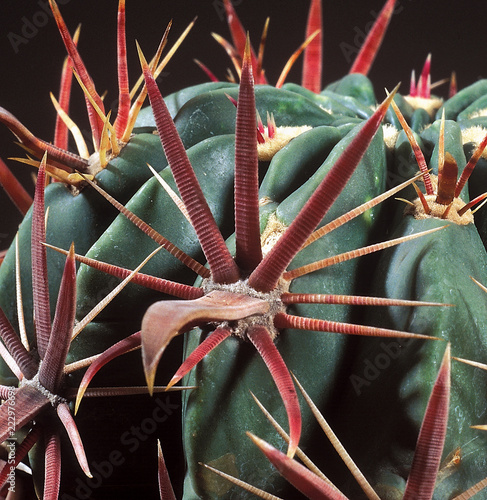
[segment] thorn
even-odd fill
[[[418,86],[418,91],[419,97],[429,99],[431,95],[431,77],[430,73],[431,65],[431,53],[429,53],[425,61],[420,78]]]
[[[197,59],[193,59],[193,60],[198,66],[208,77],[210,81],[214,82],[218,82],[220,80],[214,74],[207,66]]]
[[[267,328],[259,325],[249,328],[247,332],[247,337],[255,346],[270,372],[280,394],[287,413],[290,439],[288,444],[287,457],[292,458],[296,452],[298,446],[301,433],[302,418],[297,394],[291,377],[288,369],[275,345]]]
[[[453,201],[457,182],[458,170],[457,164],[453,156],[448,152],[445,153],[442,163],[439,163],[438,184],[436,202],[442,205],[450,205]]]
[[[282,500],[281,498],[266,492],[255,487],[245,482],[206,464],[199,462],[199,464],[218,475],[228,480],[233,484],[238,486],[247,491],[257,496],[266,500]]]
[[[413,183],[413,186],[418,197],[423,207],[425,214],[430,214],[431,212],[431,208],[430,208],[424,195],[417,185],[415,184],[417,183]],[[414,206],[414,203],[410,205]]]
[[[75,140],[79,155],[83,158],[89,159],[90,155],[84,139],[82,135],[80,130],[74,122],[68,115],[61,106],[52,93],[50,93],[50,96],[57,113],[59,117],[66,126],[73,136],[74,140]]]
[[[117,22],[117,62],[118,84],[118,111],[114,126],[115,131],[114,138],[121,138],[126,128],[128,122],[131,102],[129,87],[129,81],[127,63],[126,38],[125,15],[125,0],[119,0]]]
[[[283,476],[297,488],[305,494],[307,498],[325,499],[348,500],[334,485],[326,482],[302,465],[284,454],[265,441],[249,432],[245,433],[252,441]]]
[[[440,86],[450,81],[450,78],[445,78],[440,80],[439,80],[431,84],[431,90]]]
[[[22,295],[21,278],[20,261],[20,257],[18,235],[18,231],[15,237],[15,273],[16,291],[17,313],[18,322],[19,328],[19,332],[22,343],[27,351],[31,350],[30,349],[25,323]]]
[[[417,93],[416,80],[414,68],[411,73],[410,83],[410,87],[409,96],[412,97],[417,97]]]
[[[448,95],[449,98],[453,97],[457,92],[457,82],[456,73],[457,72],[453,71],[450,78],[449,92]]]
[[[487,133],[482,140],[478,145],[475,150],[464,169],[458,180],[455,190],[454,196],[459,197],[462,190],[466,183],[470,177],[478,161],[485,149],[487,145]]]
[[[223,47],[230,59],[239,78],[240,78],[241,70],[240,57],[236,50],[229,42],[219,35],[215,33],[211,33],[212,37],[217,41],[217,43]]]
[[[167,39],[172,25],[172,19],[166,27],[165,31],[162,37],[156,52],[149,65],[152,72],[159,62],[162,55],[162,51],[163,51],[167,43]],[[143,74],[141,74],[138,79],[136,83],[131,90],[130,97],[132,100],[141,84],[143,84],[144,80]]]
[[[227,328],[218,327],[205,338],[188,356],[179,367],[169,383],[166,390],[170,389],[179,381],[210,352],[222,342],[231,335],[231,330]]]
[[[60,83],[59,96],[60,108],[66,113],[69,111],[72,83],[72,69],[73,65],[71,59],[68,54],[65,59],[63,65]],[[68,148],[68,127],[60,114],[56,118],[53,145],[67,151]],[[75,46],[77,46],[81,29],[81,25],[78,25],[73,37],[73,42]]]
[[[487,371],[487,364],[482,363],[453,356],[452,359],[465,364],[478,368],[483,369],[481,370]]]
[[[22,215],[26,214],[33,202],[32,198],[15,176],[12,173],[6,164],[0,159],[0,183],[9,197]]]
[[[448,341],[437,377],[430,395],[417,441],[415,452],[404,494],[404,499],[432,498],[435,485],[435,480],[440,464],[447,428],[451,381],[450,383],[450,344]]]
[[[413,133],[407,122],[399,108],[393,100],[391,105],[407,137],[413,151],[417,163],[420,171],[424,174],[423,177],[423,181],[425,186],[426,194],[431,196],[434,192],[426,161]]]
[[[96,91],[95,86],[83,62],[71,37],[57,5],[54,0],[49,0],[50,5],[60,33],[69,55],[71,58],[73,65],[89,92],[90,96],[94,102],[96,102],[99,108],[103,110],[103,104],[101,99]],[[88,113],[90,120],[95,148],[97,149],[99,141],[99,135],[103,126],[102,122],[98,119],[91,106],[87,102]]]
[[[309,7],[306,30],[306,34],[305,38],[309,39],[314,33],[318,33],[306,48],[304,52],[303,61],[302,79],[301,84],[303,87],[316,93],[320,93],[322,89],[321,86],[323,65],[322,46],[322,34],[323,30],[322,19],[322,0],[312,0]]]
[[[101,133],[98,152],[99,156],[100,164],[103,169],[107,166],[108,162],[106,154],[109,145],[108,130],[108,117],[104,121],[104,125]]]
[[[162,61],[157,65],[158,59],[166,43],[166,41],[172,21],[168,24],[159,48],[160,48],[151,62],[150,67],[153,72],[154,78],[157,78],[171,59],[174,54],[182,43],[196,22],[197,17],[195,17],[178,38]],[[131,108],[127,125],[122,137],[121,142],[123,143],[128,141],[132,132],[138,114],[147,95],[147,89],[145,85]],[[143,80],[143,75],[141,75],[141,83]]]
[[[264,26],[261,37],[257,59],[255,71],[255,79],[257,84],[265,83],[265,78],[263,70],[263,59],[267,36],[270,19],[271,18],[267,17]]]
[[[317,30],[308,37],[298,48],[291,56],[286,63],[280,75],[276,84],[276,88],[281,88],[285,81],[292,67],[297,59],[310,43],[320,34],[320,30]]]
[[[412,178],[381,194],[369,201],[353,209],[313,232],[306,242],[304,243],[303,248],[304,248],[318,239],[341,226],[347,222],[357,217],[391,197],[396,193],[413,183],[416,180],[423,177],[423,173],[419,173]],[[414,206],[414,204],[408,200],[404,200],[412,206]]]
[[[273,113],[269,114],[267,111],[267,129],[268,137],[271,139],[275,136],[276,132],[276,125]]]
[[[225,95],[229,100],[235,107],[236,109],[238,105],[237,99],[234,98],[227,93],[225,93]]]
[[[367,75],[380,47],[394,10],[395,0],[387,0],[384,6],[377,17],[364,42],[349,72],[350,73],[359,73]]]
[[[327,267],[362,256],[410,241],[416,238],[428,235],[444,228],[448,226],[442,226],[440,227],[401,237],[376,244],[371,245],[330,257],[284,272],[282,277],[286,280],[292,281],[296,278]]]
[[[228,26],[229,28],[234,46],[234,48],[226,42],[233,51],[235,59],[237,60],[243,57],[247,37],[247,33],[236,13],[230,0],[225,0],[224,4],[226,12]],[[257,58],[253,49],[250,47],[251,64],[254,74],[257,74]],[[258,83],[267,83],[264,77],[262,81],[259,74],[259,79]]]
[[[260,115],[258,111],[256,109],[257,123],[257,128],[259,133],[263,136],[264,136],[265,132],[265,128],[262,120]]]
[[[57,413],[68,434],[71,443],[75,452],[76,457],[81,468],[87,477],[91,478],[93,477],[90,471],[87,459],[85,453],[82,441],[75,423],[68,406],[66,403],[61,403],[56,408]]]
[[[157,441],[158,461],[158,481],[160,496],[161,499],[166,500],[177,500],[172,487],[169,475],[165,462],[159,438]]]
[[[189,215],[185,206],[183,202],[180,198],[164,179],[161,176],[151,165],[147,163],[148,168],[149,168],[154,176],[158,181],[172,200],[187,220],[191,223],[190,220]]]
[[[487,203],[487,199],[483,199],[487,197],[487,193],[485,193],[477,197],[468,204],[466,205],[473,205],[479,201],[484,200],[480,205],[473,210],[472,209],[472,214],[474,214],[479,210]],[[464,210],[462,209],[458,212],[460,216],[464,214]]]

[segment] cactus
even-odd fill
[[[32,257],[33,267],[32,282],[36,322],[35,343],[31,344],[26,333],[22,308],[18,312],[19,326],[23,335],[20,339],[4,313],[0,308],[1,337],[5,345],[2,349],[2,356],[19,381],[19,387],[1,385],[2,398],[7,402],[0,407],[2,442],[7,441],[11,451],[7,466],[3,468],[1,480],[3,485],[10,471],[32,450],[30,458],[38,494],[44,498],[55,498],[59,495],[61,476],[62,462],[73,462],[63,456],[62,447],[64,428],[67,433],[80,468],[88,478],[92,477],[82,441],[68,404],[76,392],[69,388],[69,379],[72,372],[86,366],[86,359],[66,366],[65,360],[72,341],[88,322],[82,321],[75,325],[76,303],[76,267],[73,244],[68,253],[61,280],[54,318],[51,325],[45,241],[46,232],[44,218],[45,211],[44,196],[46,160],[46,154],[39,167],[32,213]],[[131,393],[130,388],[96,389],[91,394],[98,396]],[[9,475],[9,491],[14,491],[15,478]],[[18,253],[15,266],[20,266]],[[31,428],[23,428],[32,420]],[[17,450],[16,442],[23,439]],[[17,279],[21,274],[17,268]],[[135,394],[142,388],[136,388]]]
[[[443,339],[451,343],[452,354],[472,364],[485,362],[484,330],[487,323],[484,291],[471,278],[487,285],[487,254],[470,212],[485,196],[480,183],[485,134],[464,146],[465,129],[480,123],[486,84],[481,81],[457,92],[452,82],[446,102],[431,94],[431,56],[427,58],[419,79],[412,77],[408,96],[393,90],[380,105],[368,74],[394,10],[395,0],[387,0],[347,75],[321,89],[321,1],[312,0],[304,43],[295,52],[274,85],[261,67],[266,27],[259,50],[254,50],[230,0],[224,1],[232,42],[216,37],[232,59],[235,82],[220,82],[209,67],[199,64],[213,81],[181,89],[163,99],[155,79],[167,62],[159,51],[149,63],[138,48],[143,76],[140,98],[131,103],[125,45],[125,1],[118,1],[118,57],[119,105],[116,120],[111,118],[83,62],[55,1],[48,2],[69,55],[63,72],[59,103],[52,99],[61,118],[68,108],[72,68],[84,93],[96,152],[91,155],[74,125],[58,122],[53,144],[38,138],[6,110],[0,109],[0,119],[17,136],[30,155],[23,162],[39,167],[35,205],[1,162],[0,181],[25,215],[16,240],[0,265],[0,335],[2,342],[0,429],[3,440],[8,436],[7,406],[14,393],[21,417],[14,428],[23,438],[16,461],[43,435],[50,437],[42,460],[43,442],[29,453],[37,495],[44,498],[173,497],[160,445],[158,487],[155,437],[160,438],[177,494],[187,498],[250,498],[250,494],[227,482],[228,475],[272,493],[295,499],[295,492],[253,444],[266,449],[261,437],[288,455],[274,463],[289,461],[303,449],[344,493],[304,478],[291,467],[310,498],[361,498],[339,458],[333,460],[316,440],[319,430],[313,415],[301,402],[292,374],[303,383],[319,410],[327,416],[369,484],[368,498],[450,498],[465,490],[462,499],[481,491],[486,473],[482,468],[487,448],[481,428],[469,429],[485,417],[485,393],[471,393],[471,367],[454,361],[449,421],[447,395],[436,413],[428,407],[424,422],[438,422],[438,435],[420,428],[430,395],[430,382],[442,364],[434,393],[447,390]],[[249,392],[266,405],[275,420],[290,431],[286,442],[277,436]],[[285,83],[291,64],[304,52],[303,85]],[[186,389],[177,405],[139,394]],[[111,392],[122,397],[109,404],[85,402],[85,396]],[[55,407],[73,445],[63,447],[61,463],[59,448],[66,439],[48,405]],[[77,139],[78,154],[67,151],[67,127]],[[385,348],[388,362],[384,369],[370,362],[381,359]],[[408,210],[391,198],[401,191]],[[439,467],[444,440],[448,461]],[[21,285],[24,321],[17,304]],[[49,209],[44,228],[43,197]],[[360,377],[364,364],[374,375]],[[139,111],[147,93],[151,105]],[[45,187],[45,173],[57,180]],[[87,370],[79,375],[63,364]],[[390,408],[381,399],[387,394],[394,406]],[[9,479],[7,463],[0,478]],[[193,22],[174,45],[179,46]],[[99,389],[88,387],[94,377]]]

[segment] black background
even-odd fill
[[[382,47],[369,76],[374,83],[377,95],[381,97],[384,87],[391,88],[402,80],[402,92],[407,93],[411,69],[419,73],[428,51],[432,53],[432,81],[448,77],[452,70],[456,70],[460,89],[486,74],[484,66],[486,57],[485,3],[465,0],[462,4],[419,0],[397,0],[396,8]],[[49,96],[50,91],[57,93],[60,71],[65,52],[53,18],[46,15],[48,0],[2,0],[0,4],[0,105],[10,111],[41,139],[52,140],[55,115]],[[169,20],[174,19],[170,40],[174,40],[195,15],[199,16],[196,25],[158,82],[163,94],[207,80],[192,58],[203,60],[222,80],[229,65],[226,55],[209,34],[213,31],[230,38],[223,14],[222,0],[127,0],[127,34],[131,83],[138,77],[139,67],[134,40],[138,40],[147,55],[152,55]],[[61,11],[71,32],[81,22],[82,28],[79,50],[100,92],[107,91],[106,103],[114,103],[117,96],[116,63],[116,0],[61,0]],[[270,82],[274,84],[288,57],[303,40],[308,4],[308,0],[234,0],[235,7],[256,45],[266,17],[271,19],[264,65]],[[344,0],[340,2],[323,2],[324,86],[346,74],[351,63],[343,48],[355,49],[383,4],[383,0],[366,1]],[[0,191],[0,249],[7,247],[21,219],[20,215],[3,191]],[[12,156],[23,156],[21,149],[13,144],[13,135],[0,125],[0,156],[5,160]],[[72,115],[82,129],[88,127],[81,93],[77,87],[73,94]],[[7,160],[9,166],[32,191],[31,168]],[[299,83],[301,66],[300,60],[288,79]]]

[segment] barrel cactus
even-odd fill
[[[1,490],[14,492],[20,459],[29,465],[38,498],[175,498],[167,477],[172,477],[175,493],[185,499],[248,498],[267,494],[298,498],[288,478],[310,498],[465,498],[483,498],[487,445],[482,425],[487,415],[484,372],[473,368],[487,362],[485,294],[487,259],[482,211],[471,213],[484,198],[482,153],[487,141],[482,125],[486,85],[482,80],[457,92],[453,79],[445,99],[432,95],[430,56],[408,91],[393,90],[381,100],[367,76],[397,3],[386,0],[347,75],[321,88],[321,1],[311,0],[305,38],[276,82],[269,82],[261,64],[266,27],[258,50],[254,50],[230,0],[222,3],[233,41],[215,37],[231,57],[233,81],[220,81],[208,63],[198,63],[212,81],[183,88],[163,98],[155,80],[170,57],[161,58],[168,31],[150,62],[138,47],[143,76],[138,99],[129,90],[125,35],[125,0],[118,5],[118,112],[115,120],[108,114],[77,49],[77,33],[71,36],[55,0],[48,1],[68,52],[59,98],[53,100],[60,118],[53,143],[39,139],[5,109],[0,109],[0,120],[16,135],[29,155],[23,162],[39,167],[35,205],[1,162],[1,183],[25,215],[17,236],[0,265],[1,408],[0,433],[6,451]],[[293,376],[306,388],[306,401],[326,417],[356,464],[352,475],[321,441],[319,425],[297,390]],[[91,155],[77,127],[66,117],[73,73],[85,95],[95,151]],[[308,476],[292,458],[307,453],[336,486]],[[301,85],[286,81],[291,63],[302,55],[304,61]],[[281,438],[254,400],[260,401],[289,436]],[[68,151],[68,128],[79,146],[77,154]],[[86,395],[117,395],[104,400]],[[177,48],[194,23],[175,42]],[[288,462],[291,473],[278,474]],[[8,420],[13,406],[19,418]],[[151,104],[140,110],[147,94]]]

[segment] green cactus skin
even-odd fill
[[[446,119],[456,120],[462,112],[486,94],[487,90],[487,79],[482,79],[457,92],[459,93],[452,97],[436,112],[436,119],[440,119],[444,109]]]
[[[425,309],[415,308],[406,311],[395,308],[370,312],[365,321],[376,321],[384,327],[404,329],[449,340],[456,356],[468,359],[484,359],[487,354],[486,330],[487,324],[486,295],[470,277],[484,283],[487,279],[487,254],[474,224],[460,225],[436,218],[418,220],[410,215],[392,217],[396,226],[391,236],[395,237],[434,227],[450,225],[438,233],[385,251],[374,273],[372,288],[376,295],[433,301],[452,305],[433,315]],[[355,360],[350,371],[347,395],[335,415],[338,432],[353,428],[353,435],[348,434],[344,443],[355,457],[361,457],[361,469],[379,491],[396,491],[394,498],[401,498],[407,476],[407,464],[411,463],[420,424],[429,393],[423,381],[434,376],[445,348],[442,341],[387,341],[374,339],[370,342],[360,339],[355,352]],[[443,459],[459,448],[461,455],[460,465],[440,474],[433,499],[452,498],[485,477],[486,435],[469,427],[487,416],[485,404],[485,373],[475,373],[457,361],[452,367],[452,388],[448,429]],[[466,163],[458,123],[447,120],[445,124],[445,149],[457,158],[460,171]],[[435,123],[421,134],[421,143],[430,156],[430,167],[437,171],[439,122]],[[406,144],[398,139],[396,159],[403,167],[408,156]],[[374,421],[381,422],[379,434],[370,435],[367,430]],[[461,195],[469,198],[465,188]]]
[[[477,276],[480,281],[487,279],[486,271],[487,257],[474,226],[453,226],[423,241],[401,246],[384,256],[376,270],[375,293],[390,297],[406,297],[413,300],[429,300],[454,304],[452,308],[444,308],[438,317],[425,310],[414,309],[405,313],[391,309],[371,315],[367,320],[380,322],[381,326],[392,327],[449,339],[458,356],[468,359],[484,359],[487,347],[484,333],[487,322],[485,307],[485,294],[468,276]],[[424,380],[432,374],[440,361],[444,343],[416,341],[406,343],[374,340],[369,343],[362,341],[349,380],[349,394],[346,405],[338,415],[353,415],[341,423],[337,416],[338,433],[342,425],[354,429],[354,436],[348,436],[346,445],[354,457],[363,457],[360,463],[365,475],[376,485],[384,480],[386,474],[407,478],[406,464],[410,464],[420,423],[428,396]],[[458,447],[462,448],[462,462],[458,470],[438,486],[434,499],[450,498],[451,493],[463,491],[484,477],[486,439],[483,433],[469,429],[469,425],[485,420],[485,374],[474,373],[456,362],[452,368],[452,383],[451,406],[447,438],[444,451],[445,456]],[[408,216],[395,232],[395,236],[443,225],[443,221],[432,219],[417,221]],[[367,436],[370,424],[375,421],[381,422],[379,435]]]
[[[427,112],[421,108],[416,108],[411,116],[411,128],[414,132],[419,133],[423,131],[430,123],[431,119]]]
[[[295,186],[304,184],[306,180],[314,174],[321,164],[345,133],[349,132],[349,126],[344,129],[324,125],[312,129],[294,138],[292,142],[276,153],[272,160],[260,186],[260,198],[269,198],[269,203],[274,202],[280,203],[295,190]],[[267,204],[261,207],[265,210]],[[299,150],[299,154],[294,153]]]
[[[325,91],[331,91],[338,94],[354,98],[357,101],[365,106],[371,107],[376,105],[377,101],[372,83],[368,77],[360,73],[352,73],[331,84],[327,85],[322,93]]]
[[[487,128],[487,118],[485,115],[485,111],[487,104],[486,96],[482,93],[487,84],[485,80],[481,80],[462,90],[460,102],[455,105],[456,119],[458,124],[462,130],[462,134],[464,146],[464,151],[467,158],[471,157],[474,151],[483,137]],[[469,180],[469,193],[471,200],[485,192],[487,184],[486,174],[487,168],[484,149],[484,153],[478,160],[476,166]],[[479,210],[475,216],[475,223],[485,247],[487,244],[487,218],[485,210]]]
[[[486,179],[487,167],[486,160],[484,157],[480,157],[469,182],[469,194],[471,199],[481,195],[485,192],[485,186],[487,186],[487,177]],[[480,209],[475,216],[475,224],[486,249],[487,247],[487,215],[485,210]],[[477,144],[470,144],[465,144],[465,152],[467,157],[470,157]]]
[[[362,119],[370,117],[372,110],[362,104],[358,101],[349,97],[327,90],[322,91],[320,94],[316,94],[297,84],[289,82],[284,84],[282,89],[297,93],[307,98],[322,108],[328,111],[335,117],[334,124],[338,121],[348,118]]]

